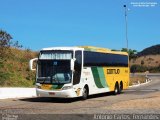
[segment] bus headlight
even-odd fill
[[[74,87],[72,86],[65,86],[61,89],[63,90],[72,89]]]
[[[36,88],[41,89],[41,86],[36,86]]]
[[[36,88],[41,89],[41,85],[37,84],[36,83]]]

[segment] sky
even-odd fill
[[[124,13],[124,9],[123,5],[126,4],[129,9],[127,13],[128,23],[128,34],[129,48],[134,49],[140,51],[147,47],[149,47],[153,45],[160,44],[160,0],[0,0],[1,7],[0,12],[0,29],[7,31],[13,38],[13,40],[18,41],[25,49],[29,49],[37,51],[43,48],[49,47],[66,46],[94,46],[120,50],[122,48],[126,48],[125,19]],[[142,4],[149,5],[151,6],[137,6]]]

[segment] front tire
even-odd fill
[[[82,100],[86,100],[88,97],[88,91],[86,87],[84,87],[83,90],[82,96]]]

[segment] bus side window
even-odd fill
[[[80,81],[81,76],[82,62],[82,51],[76,51],[75,53],[75,57],[76,59],[74,68],[75,72],[74,70],[73,81],[73,85],[78,84]]]

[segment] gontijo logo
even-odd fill
[[[107,74],[120,74],[120,69],[107,69]]]

